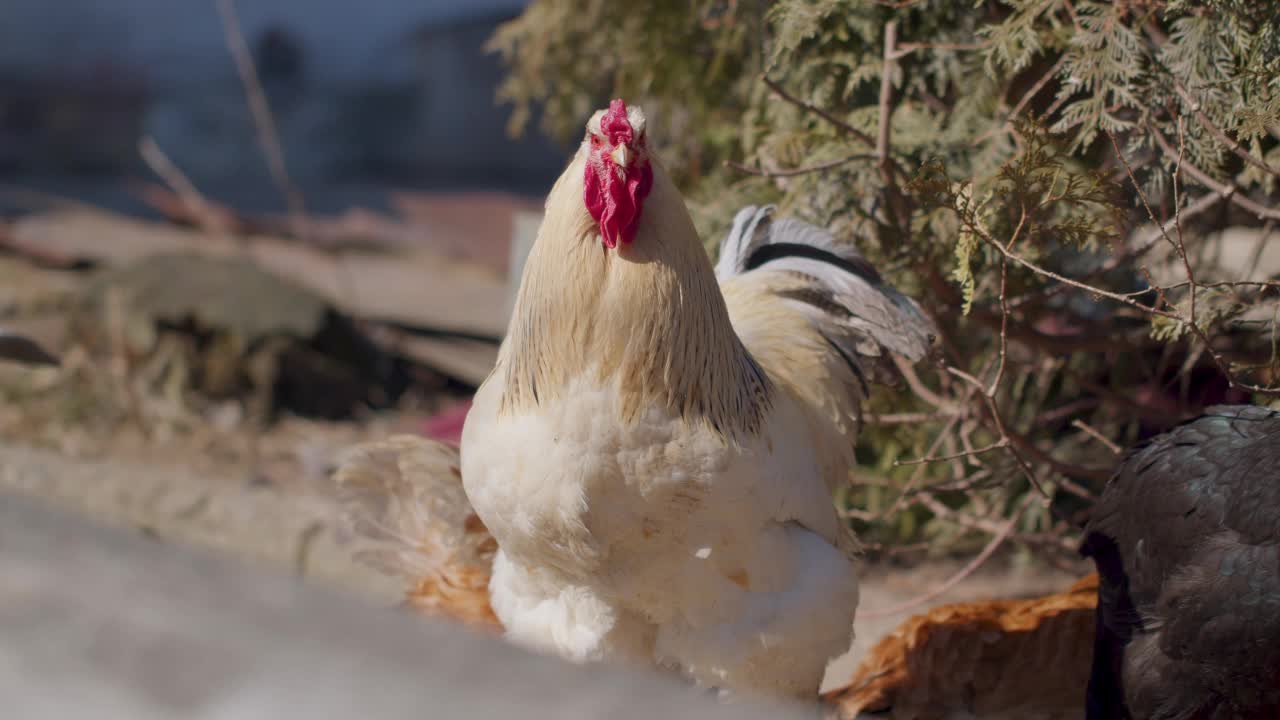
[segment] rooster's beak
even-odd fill
[[[612,152],[610,156],[614,163],[619,167],[623,169],[628,168],[634,158],[634,154],[626,144],[619,144]]]

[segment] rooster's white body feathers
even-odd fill
[[[795,440],[805,421],[789,401],[778,402],[765,429],[742,446],[726,441],[709,428],[689,426],[660,407],[649,408],[637,423],[624,427],[605,419],[619,415],[615,393],[586,380],[537,414],[502,418],[492,411],[498,394],[489,389],[478,394],[464,437],[463,470],[470,499],[500,542],[491,588],[493,608],[513,639],[578,660],[621,658],[675,665],[703,684],[813,693],[828,659],[847,649],[859,590],[847,556],[837,548],[843,530],[826,487],[818,481],[818,460],[812,444]],[[483,437],[484,457],[474,460],[466,449],[472,437]]]

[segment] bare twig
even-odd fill
[[[983,228],[976,224],[965,222],[966,227],[971,229],[986,242],[996,248],[1001,255],[1034,272],[1043,276],[1099,296],[1105,297],[1139,309],[1146,313],[1180,321],[1181,317],[1173,313],[1144,305],[1123,294],[1105,290],[1067,277],[1036,264],[1010,251]]]
[[[1007,299],[1007,259],[1002,257],[1000,266],[1001,268],[999,298],[1001,313],[1001,319],[999,341],[999,352],[997,370],[986,392],[989,397],[994,397],[1005,372],[1008,338],[1008,325],[1009,311]],[[1021,208],[1019,221],[1007,244],[1007,249],[1012,250],[1018,240],[1025,225],[1028,213],[1024,203]]]
[[[954,367],[948,367],[947,371],[963,380],[979,390],[989,409],[990,417],[1001,440],[1005,442],[1004,447],[1029,483],[1033,487],[1051,504],[1048,506],[1052,509],[1052,496],[1043,485],[1029,464],[1013,445],[1011,441],[1012,437],[1006,427],[993,397],[986,394],[983,384],[975,377],[964,371]]]
[[[233,0],[217,0],[217,5],[224,27],[228,48],[233,58],[245,92],[260,144],[273,179],[284,195],[296,236],[305,239],[308,235],[305,207],[302,194],[291,181],[287,171],[283,149],[279,139],[270,107],[253,62],[251,52],[244,38]]]
[[[891,120],[894,102],[893,77],[896,71],[897,43],[897,21],[890,19],[884,27],[884,42],[879,101],[878,131],[876,141],[876,154],[884,189],[884,196],[889,216],[899,231],[906,232],[910,225],[911,210],[908,199],[903,195],[895,180],[895,174],[902,172],[890,155]]]
[[[1067,56],[1064,54],[1056,61],[1054,65],[1039,78],[1036,83],[1032,85],[1010,112],[1006,127],[1008,127],[1011,121],[1016,118],[1025,108],[1058,73],[1066,62]]]
[[[1280,209],[1271,208],[1252,200],[1240,193],[1235,185],[1216,180],[1207,173],[1189,162],[1184,162],[1181,169],[1198,182],[1216,192],[1242,208],[1252,213],[1260,219],[1280,220]],[[1177,151],[1162,134],[1155,127],[1149,127],[1149,131],[1152,137],[1165,153],[1172,157],[1176,157]]]
[[[974,147],[998,134],[1010,132],[1013,127],[1013,123],[1025,108],[1059,72],[1066,61],[1068,56],[1064,55],[1033,84],[1010,111],[1006,119],[997,127],[989,129],[970,143]],[[1046,118],[1056,110],[1057,103],[1045,114]]]
[[[1095,499],[1092,492],[1070,479],[1074,476],[1094,480],[1104,480],[1111,474],[1108,469],[1095,467],[1074,465],[1060,461],[1051,454],[1041,449],[1025,435],[1005,428],[1005,432],[1010,442],[1010,448],[1017,450],[1031,456],[1033,460],[1046,466],[1051,470],[1063,476],[1057,482],[1062,489],[1085,500],[1091,501]]]
[[[908,496],[919,496],[919,502],[923,502],[923,497],[934,492],[967,492],[996,484],[996,480],[990,468],[986,467],[975,457],[973,464],[981,466],[977,470],[971,472],[958,460],[951,460],[952,464],[961,464],[963,474],[957,479],[935,483],[912,491]],[[952,440],[950,444],[954,444],[955,437]],[[961,435],[962,439],[968,435]]]
[[[912,364],[895,354],[890,356],[896,367],[909,387],[915,395],[941,411],[955,413],[956,407],[951,401],[937,394],[930,389],[921,381]]]
[[[874,160],[877,156],[864,153],[858,153],[834,160],[805,167],[789,169],[776,169],[772,170],[763,168],[746,166],[732,161],[726,161],[726,166],[747,174],[764,177],[793,177],[833,169],[858,160]]]
[[[962,51],[983,49],[991,45],[991,41],[972,43],[943,43],[911,42],[898,44],[892,54],[893,59],[899,59],[908,55],[917,50],[957,50]]]
[[[1249,288],[1258,290],[1275,289],[1280,289],[1280,282],[1274,281],[1242,281],[1195,281],[1195,285],[1200,288]],[[1191,283],[1187,281],[1182,281],[1177,283],[1164,286],[1164,290],[1174,290],[1188,287]],[[1145,290],[1135,294],[1149,292]]]
[[[935,455],[909,460],[896,460],[893,465],[898,466],[918,465],[971,457],[995,450],[1005,448],[1009,442],[1003,439],[996,442],[980,448],[942,455]]]
[[[229,229],[221,216],[215,212],[209,202],[190,180],[168,157],[151,136],[144,136],[139,142],[139,153],[146,164],[172,189],[205,231],[217,237],[224,237],[230,234]]]
[[[927,464],[921,464],[913,473],[897,498],[882,511],[873,516],[868,520],[878,520],[885,517],[890,517],[906,504],[906,500],[923,477]],[[947,435],[958,421],[959,417],[952,417],[940,431],[927,451],[925,455],[932,455],[941,447]]]
[[[796,97],[788,92],[766,74],[761,74],[761,80],[776,95],[781,99],[799,108],[813,113],[841,131],[860,141],[868,147],[873,148],[877,147],[877,141],[869,135],[837,117],[829,112]],[[900,177],[905,177],[905,171],[890,157],[888,162],[893,171]]]
[[[1125,252],[1113,256],[1093,274],[1100,275],[1115,269],[1125,262],[1145,254],[1163,238],[1167,239],[1170,232],[1174,231],[1177,224],[1195,217],[1216,206],[1227,196],[1214,192],[1209,192],[1184,208],[1172,218],[1163,223],[1159,223],[1142,239]]]
[[[1071,424],[1072,425],[1103,445],[1114,454],[1118,455],[1122,453],[1122,449],[1116,444],[1106,437],[1096,429],[1079,419],[1074,419]]]
[[[875,425],[889,425],[916,424],[927,421],[937,419],[941,416],[950,416],[943,412],[910,412],[906,413],[864,414],[863,419],[864,423]]]
[[[1180,182],[1181,170],[1185,155],[1185,138],[1181,117],[1177,123],[1179,141],[1178,154],[1173,175],[1172,182],[1174,209],[1174,220],[1176,243],[1175,248],[1183,263],[1188,285],[1189,295],[1189,322],[1192,326],[1196,326],[1196,318],[1197,286],[1186,250],[1181,221],[1181,211]]]
[[[932,493],[922,489],[918,494],[920,503],[938,518],[960,526],[994,535],[1000,533],[1002,524],[985,517],[974,516],[951,508],[942,502]],[[1077,548],[1076,541],[1048,532],[1040,533],[1015,533],[1009,537],[1029,545],[1047,547],[1074,554]]]
[[[1195,309],[1194,280],[1183,242],[1181,230],[1180,199],[1178,191],[1178,179],[1182,164],[1184,146],[1180,145],[1179,153],[1176,159],[1175,171],[1173,176],[1175,213],[1173,223],[1177,238],[1177,242],[1170,237],[1163,224],[1158,225],[1162,235],[1177,252],[1183,261],[1189,282],[1192,286],[1192,294],[1190,323],[1193,327],[1195,323]],[[1112,133],[1106,132],[1118,159],[1126,170],[1129,179],[1136,191],[1140,200],[1150,219],[1154,222],[1158,222],[1145,193],[1142,189],[1118,142]],[[1156,286],[1143,266],[1142,270],[1150,285]]]
[[[890,117],[892,109],[893,84],[892,80],[895,68],[895,48],[897,33],[897,20],[889,20],[884,27],[884,59],[882,68],[879,101],[879,110],[878,133],[875,146],[875,151],[882,173],[891,180],[889,164],[890,160],[889,153]]]
[[[1027,493],[1022,499],[1018,506],[989,542],[986,547],[965,566],[951,577],[933,589],[913,599],[886,608],[859,613],[862,618],[874,618],[887,617],[918,608],[947,592],[979,569],[1012,534],[1023,513],[1030,505],[1035,496]]]
[[[812,104],[798,98],[788,92],[766,74],[762,74],[761,78],[765,85],[780,98],[789,103],[816,115],[843,132],[857,139],[869,147],[876,148],[876,142],[874,138],[828,112]]]

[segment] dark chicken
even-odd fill
[[[1215,406],[1201,416],[1141,445],[1127,455],[1105,490],[1088,525],[1082,552],[1095,560],[1100,579],[1094,655],[1087,695],[1088,720],[1210,720],[1280,718],[1280,413],[1254,406]]]

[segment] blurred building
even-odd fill
[[[496,25],[520,12],[526,0],[363,0],[238,0],[237,12],[273,111],[292,178],[314,203],[343,205],[341,188],[395,185],[443,189],[484,188],[541,194],[562,166],[566,152],[538,135],[511,141],[504,132],[509,110],[495,104],[494,92],[502,73],[499,60],[481,49]],[[0,4],[0,183],[22,183],[25,179],[90,178],[102,181],[145,174],[137,150],[138,139],[149,134],[200,189],[225,202],[247,206],[278,205],[214,0],[6,0]]]

